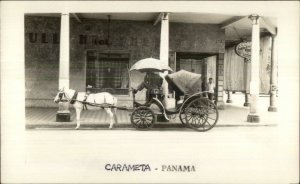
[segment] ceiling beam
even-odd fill
[[[234,26],[240,22],[243,22],[244,20],[248,20],[248,16],[244,17],[241,17],[243,18],[239,17],[235,18],[229,21],[224,23],[221,25],[221,29],[223,29]]]
[[[246,20],[248,20],[248,16],[240,18],[239,18],[237,18],[233,19],[224,23],[221,25],[221,29],[223,29],[231,27],[240,27],[236,25]],[[271,34],[276,35],[277,31],[276,27],[274,26],[266,20],[264,18],[260,17],[260,20],[259,20],[262,27],[265,27]]]
[[[75,13],[71,13],[76,20],[80,23],[82,22],[80,18],[79,19],[79,15]]]
[[[155,20],[153,24],[155,26],[160,20],[161,22],[162,15],[163,17],[163,13],[159,13],[159,14]]]
[[[240,40],[242,40],[242,38],[239,33],[237,29],[233,26],[233,29]]]
[[[260,21],[260,22],[272,35],[276,35],[277,34],[277,30],[275,26],[274,26],[263,18],[261,16]]]

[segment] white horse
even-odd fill
[[[117,99],[109,93],[105,92],[100,93],[90,94],[87,96],[86,92],[76,92],[75,90],[71,89],[61,89],[57,94],[54,99],[54,102],[57,103],[61,101],[64,102],[68,102],[73,103],[73,107],[75,108],[76,112],[76,121],[77,125],[75,129],[79,129],[80,125],[80,114],[84,107],[84,103],[87,103],[88,109],[89,110],[98,110],[103,107],[88,106],[91,104],[103,105],[103,106],[107,113],[110,117],[110,124],[109,129],[112,129],[114,122],[118,123],[116,113],[116,108],[110,106],[116,106],[117,104]]]

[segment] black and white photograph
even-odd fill
[[[300,7],[298,1],[1,1],[1,169],[1,183],[299,183],[299,25]]]

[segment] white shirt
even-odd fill
[[[214,93],[215,84],[213,83],[208,83],[208,89],[209,93]]]

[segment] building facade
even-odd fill
[[[70,16],[70,37],[70,44],[69,87],[78,91],[86,91],[86,87],[89,85],[93,86],[93,91],[96,92],[106,91],[116,95],[119,100],[119,105],[130,105],[132,98],[129,89],[138,85],[143,79],[143,74],[136,72],[129,73],[129,68],[138,60],[150,57],[156,58],[160,57],[161,24],[153,25],[152,21],[119,20],[109,19],[92,19],[86,18],[78,20]],[[59,68],[61,17],[40,15],[25,15],[25,61],[26,93],[26,106],[31,107],[56,107],[57,105],[53,103],[53,99],[59,87]],[[223,101],[223,79],[225,44],[225,31],[217,24],[186,23],[174,22],[169,22],[169,64],[174,71],[182,69],[202,74],[204,76],[213,77],[217,83],[219,102]],[[143,99],[144,93],[143,92],[138,95],[138,99]]]

